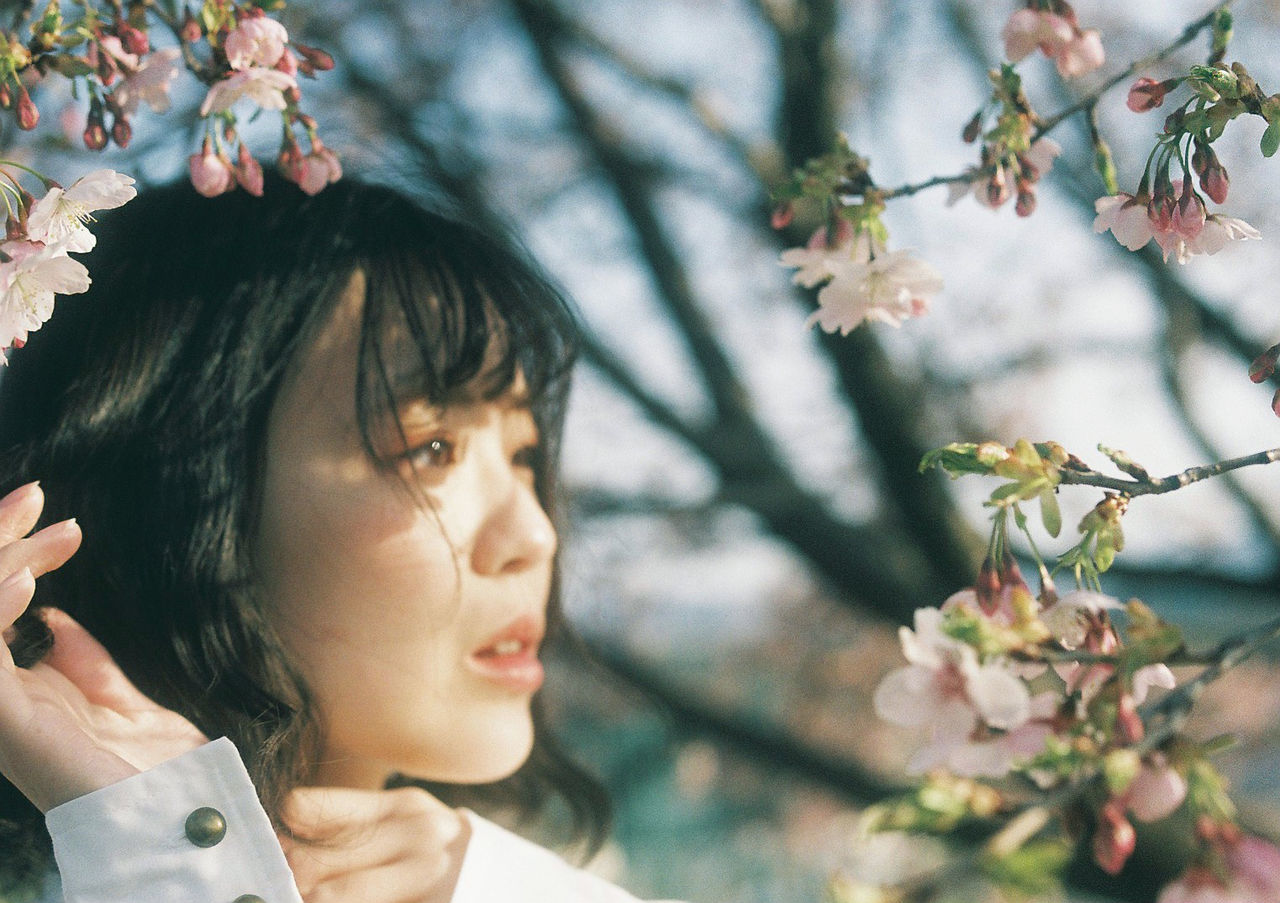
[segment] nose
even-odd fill
[[[487,576],[516,574],[550,561],[558,547],[556,531],[532,488],[520,479],[512,478],[497,497],[480,528],[472,548],[472,568],[476,573]]]

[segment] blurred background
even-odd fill
[[[1273,387],[1248,382],[1248,360],[1280,338],[1280,162],[1259,157],[1260,121],[1234,123],[1216,147],[1233,180],[1225,212],[1256,225],[1264,236],[1179,268],[1091,233],[1092,201],[1103,193],[1079,116],[1053,132],[1064,149],[1029,220],[933,189],[889,205],[890,246],[914,248],[947,282],[927,318],[832,338],[802,326],[815,301],[776,264],[780,249],[804,242],[813,222],[779,235],[769,228],[769,189],[843,130],[882,187],[958,173],[978,160],[959,132],[985,98],[1012,0],[298,0],[282,14],[294,38],[331,51],[338,67],[304,86],[304,104],[348,169],[417,192],[484,199],[579,302],[591,334],[575,387],[565,446],[567,609],[601,668],[559,657],[546,693],[566,742],[608,785],[617,807],[614,837],[593,866],[640,895],[712,903],[816,902],[836,869],[871,880],[930,863],[935,850],[856,846],[850,839],[860,810],[903,786],[902,763],[920,737],[877,721],[869,701],[877,680],[900,662],[895,627],[975,578],[991,484],[916,473],[923,452],[951,441],[1054,439],[1101,468],[1097,442],[1123,449],[1156,474],[1280,445],[1280,422],[1267,409]],[[1130,543],[1105,582],[1113,596],[1139,596],[1206,646],[1228,632],[1274,617],[1280,607],[1280,466],[1253,469],[1132,505],[1124,526]],[[1220,759],[1252,828],[1280,836],[1280,671],[1257,659],[1211,688],[1191,729],[1202,737],[1233,730],[1241,741]],[[1080,24],[1101,29],[1109,60],[1102,70],[1067,86],[1039,54],[1020,65],[1033,106],[1046,115],[1174,38],[1211,7],[1205,0],[1078,1]],[[155,182],[181,174],[200,137],[193,117],[142,114],[129,150],[108,152],[102,163]],[[1280,2],[1241,0],[1228,60],[1242,60],[1266,91],[1280,90]],[[1115,151],[1122,190],[1133,191],[1163,114],[1128,112],[1122,85],[1099,104],[1100,127]],[[1124,880],[1102,899],[1151,900],[1166,869],[1158,839],[1144,841]],[[53,131],[28,148],[44,172],[71,179],[87,162]],[[1071,545],[1071,525],[1100,498],[1098,491],[1066,488],[1061,495],[1067,529],[1048,554]],[[1207,55],[1207,35],[1145,74],[1166,79]],[[278,123],[269,115],[242,130],[265,159],[275,153]],[[1083,862],[1071,871],[1076,900],[1098,892],[1097,875]],[[957,878],[940,899],[981,900],[983,891]],[[204,92],[187,77],[174,101],[195,110]],[[44,94],[45,116],[64,101],[74,137],[77,101]]]

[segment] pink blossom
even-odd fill
[[[149,54],[141,59],[135,68],[126,72],[123,80],[112,95],[117,105],[125,115],[134,115],[140,103],[145,103],[156,113],[166,113],[170,107],[169,89],[179,72],[178,62],[181,52],[175,48],[166,48]]]
[[[944,614],[936,608],[916,610],[913,629],[900,628],[900,641],[909,665],[891,672],[881,681],[874,694],[875,709],[882,718],[903,726],[931,726],[932,742],[908,763],[908,770],[916,774],[942,762],[963,767],[966,761],[979,770],[994,768],[992,761],[1009,762],[1029,745],[1038,751],[1045,737],[1014,736],[1033,716],[1032,700],[1023,681],[1014,676],[1002,661],[979,662],[974,648],[947,635],[943,629]],[[1005,749],[974,748],[970,744],[980,727],[1009,732]]]
[[[1018,160],[1023,169],[1022,174],[1016,176],[1009,167],[1000,165],[990,179],[980,182],[972,179],[950,183],[946,205],[951,206],[971,193],[978,203],[991,209],[996,209],[1016,191],[1020,196],[1027,192],[1019,191],[1019,181],[1033,183],[1052,170],[1055,158],[1061,154],[1062,147],[1051,138],[1043,137],[1033,142],[1025,153],[1019,156]]]
[[[191,181],[197,192],[206,197],[214,197],[233,189],[236,184],[235,174],[230,163],[223,154],[214,152],[207,137],[203,145],[201,153],[190,155],[189,160],[189,168]]]
[[[837,224],[834,244],[829,245],[827,228],[819,228],[813,233],[805,247],[785,250],[780,254],[779,265],[798,269],[792,278],[792,282],[807,288],[812,288],[833,277],[838,266],[849,260],[864,263],[870,259],[872,252],[882,250],[874,247],[866,231],[860,231],[855,235],[851,224],[842,218]]]
[[[1225,882],[1210,869],[1197,866],[1190,868],[1181,878],[1166,886],[1159,896],[1157,903],[1262,903],[1280,899],[1280,848],[1257,837],[1244,836],[1224,849]]]
[[[92,214],[97,211],[119,207],[137,195],[133,179],[108,169],[99,169],[81,177],[68,188],[54,187],[32,207],[28,218],[27,237],[32,241],[61,246],[64,251],[80,252],[92,250],[97,240],[85,225],[93,220]]]
[[[233,168],[235,178],[239,185],[250,194],[257,197],[262,196],[264,187],[264,174],[260,163],[252,157],[246,145],[242,143],[239,149],[238,161]]]
[[[1125,791],[1123,798],[1127,807],[1139,821],[1152,822],[1166,818],[1179,808],[1186,796],[1188,787],[1185,778],[1174,768],[1167,764],[1162,755],[1158,755],[1149,763],[1144,763],[1141,769]]]
[[[1119,874],[1135,849],[1136,843],[1136,833],[1131,823],[1125,816],[1123,807],[1115,800],[1109,800],[1100,810],[1093,840],[1093,852],[1095,861],[1103,871],[1113,876]]]
[[[911,256],[908,250],[882,253],[866,263],[858,263],[851,260],[838,265],[830,282],[818,292],[819,309],[806,321],[806,326],[817,324],[829,334],[839,330],[843,336],[863,322],[877,320],[896,326],[908,319],[926,314],[930,297],[943,289],[941,276],[927,263]]]
[[[119,66],[127,70],[135,69],[139,64],[139,56],[126,50],[119,38],[113,35],[105,35],[98,42],[99,48],[103,51]]]
[[[211,86],[200,108],[200,116],[206,116],[212,112],[222,112],[229,109],[242,98],[248,98],[263,109],[282,110],[287,106],[285,91],[298,89],[296,79],[278,70],[253,67],[248,69],[236,71]]]
[[[1055,13],[1024,8],[1013,12],[1002,32],[1006,55],[1011,62],[1019,62],[1039,47],[1046,56],[1057,56],[1058,48],[1071,40],[1074,30],[1068,21]]]
[[[1095,201],[1096,217],[1093,224],[1094,231],[1100,233],[1110,230],[1118,242],[1131,251],[1137,251],[1148,243],[1155,236],[1148,208],[1149,198],[1144,195],[1135,196],[1124,193],[1100,198]]]
[[[1055,58],[1057,70],[1063,78],[1073,78],[1095,70],[1105,62],[1105,54],[1098,31],[1091,29],[1082,31],[1077,28],[1073,37],[1062,46]]]
[[[91,283],[85,266],[67,255],[65,248],[26,241],[7,241],[0,245],[0,251],[10,259],[0,264],[0,347],[7,347],[16,340],[25,341],[28,332],[37,330],[52,316],[55,294],[74,294],[86,291]]]
[[[340,179],[342,175],[342,168],[335,154],[321,143],[320,139],[312,138],[312,152],[305,156],[293,155],[284,165],[284,175],[296,183],[307,195],[315,195],[327,185]]]
[[[266,16],[246,16],[227,37],[224,44],[224,49],[229,65],[236,70],[246,70],[253,66],[274,67],[281,58],[289,39],[287,31],[281,23]]]
[[[1061,76],[1071,78],[1097,69],[1106,60],[1098,31],[1094,30],[1082,30],[1074,23],[1074,14],[1070,17],[1047,11],[1024,8],[1014,11],[1002,32],[1007,57],[1013,62],[1021,61],[1038,47],[1046,57],[1053,59]]]

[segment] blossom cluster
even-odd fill
[[[1165,259],[1185,263],[1196,254],[1215,254],[1233,240],[1260,238],[1259,230],[1240,219],[1209,212],[1205,198],[1216,204],[1226,203],[1230,185],[1229,174],[1212,147],[1230,121],[1243,113],[1254,112],[1280,124],[1280,97],[1267,98],[1242,64],[1191,67],[1189,75],[1160,81],[1145,76],[1130,87],[1126,103],[1130,110],[1141,113],[1161,107],[1172,90],[1184,84],[1192,89],[1189,98],[1168,116],[1136,192],[1120,192],[1096,200],[1095,232],[1109,231],[1126,248],[1136,251],[1155,240]],[[1171,171],[1177,165],[1182,175],[1176,178]],[[1264,155],[1268,151],[1264,134]]]
[[[88,289],[91,280],[84,265],[69,254],[91,250],[97,241],[87,226],[96,211],[120,206],[136,196],[133,178],[106,169],[89,173],[66,188],[46,180],[47,193],[38,200],[22,189],[12,175],[3,171],[6,182],[0,182],[6,200],[15,212],[8,220],[5,239],[0,245],[0,349],[25,343],[29,333],[39,329],[53,313],[55,295],[81,293]]]
[[[1080,28],[1073,8],[1063,0],[1028,0],[1025,8],[1015,11],[1007,22],[1002,33],[1006,55],[1011,62],[1019,62],[1037,49],[1055,62],[1059,74],[1066,79],[1079,76],[1099,68],[1106,59],[1098,30]]]
[[[930,794],[919,793],[871,816],[878,829],[946,832],[968,816],[987,819],[1057,806],[1060,819],[1044,818],[1000,856],[1034,860],[1040,877],[1066,865],[1065,848],[1085,841],[1098,868],[1119,875],[1135,851],[1138,823],[1158,822],[1180,813],[1180,824],[1195,825],[1194,852],[1187,870],[1163,890],[1158,903],[1228,903],[1277,898],[1280,888],[1280,848],[1241,833],[1223,781],[1208,760],[1213,744],[1201,744],[1165,725],[1154,733],[1143,717],[1158,692],[1174,691],[1178,685],[1169,662],[1187,661],[1181,632],[1135,599],[1125,604],[1101,591],[1097,578],[1124,543],[1119,525],[1128,498],[1112,491],[1080,521],[1081,543],[1058,558],[1057,569],[1075,569],[1078,588],[1061,594],[1032,540],[1029,545],[1041,578],[1038,592],[1029,587],[1008,544],[1009,519],[1030,537],[1019,503],[1056,492],[1069,473],[1094,473],[1058,444],[1020,441],[1009,449],[995,442],[954,444],[927,455],[923,466],[939,466],[953,475],[984,474],[1005,479],[988,503],[996,512],[989,551],[973,586],[953,594],[939,607],[916,610],[913,625],[899,630],[905,665],[886,674],[873,695],[877,714],[896,725],[926,729],[929,739],[907,761],[907,773],[927,776]],[[1121,452],[1102,449],[1135,482],[1149,479],[1145,470]],[[984,859],[980,865],[992,881],[1027,871]],[[1057,516],[1045,516],[1047,532],[1057,534]],[[1081,810],[1091,814],[1091,825],[1080,823]]]
[[[277,162],[285,176],[312,194],[342,174],[337,159],[318,137],[314,119],[301,112],[298,76],[332,68],[333,61],[325,52],[291,41],[284,26],[267,16],[260,5],[229,0],[204,0],[198,11],[174,20],[158,4],[84,3],[77,19],[67,19],[58,0],[49,0],[42,14],[33,16],[27,32],[0,33],[0,107],[13,109],[20,128],[34,129],[41,115],[30,93],[46,77],[56,74],[72,80],[75,92],[89,98],[81,137],[88,150],[102,150],[112,143],[124,148],[132,141],[132,121],[143,105],[160,114],[170,109],[170,90],[183,65],[209,87],[199,112],[207,124],[201,150],[190,159],[190,175],[197,190],[209,197],[239,186],[254,194],[262,193],[262,169],[235,132],[237,108],[280,112],[285,133]],[[153,48],[153,18],[170,30],[178,46]],[[294,132],[299,129],[306,135],[310,150],[304,156]]]

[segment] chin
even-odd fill
[[[525,718],[515,723],[487,725],[482,731],[457,731],[449,749],[416,763],[417,767],[403,769],[408,773],[433,781],[457,784],[479,784],[490,783],[510,777],[527,761],[533,746],[534,736],[532,721],[526,714]]]

